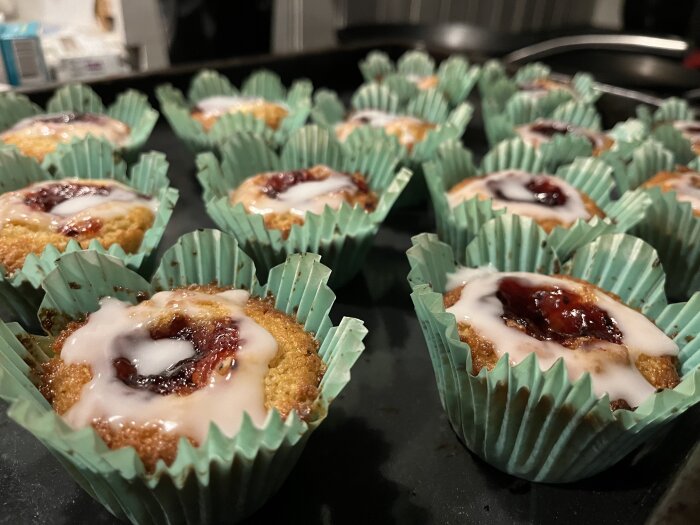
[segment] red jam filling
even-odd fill
[[[596,147],[598,142],[595,136],[571,125],[563,122],[555,121],[539,121],[541,122],[536,122],[530,126],[530,130],[541,135],[546,136],[549,140],[556,134],[563,134],[570,133],[585,138],[590,142],[592,146]]]
[[[270,198],[275,198],[281,193],[286,191],[297,184],[317,179],[316,178],[309,169],[299,170],[275,173],[270,175],[266,178],[265,183],[262,187],[261,191]]]
[[[567,347],[567,343],[582,337],[592,338],[622,345],[623,337],[617,325],[606,311],[587,301],[579,294],[553,286],[534,286],[519,278],[509,277],[501,280],[496,296],[503,305],[503,319],[517,324],[529,335],[539,340],[553,340]]]
[[[219,368],[227,370],[235,365],[235,353],[241,343],[237,320],[229,318],[216,319],[205,323],[195,323],[188,317],[176,314],[168,324],[151,329],[150,336],[152,340],[167,339],[176,339],[190,342],[194,348],[195,355],[176,363],[160,374],[141,375],[129,359],[121,356],[112,362],[118,379],[128,386],[162,395],[186,395],[206,385],[212,372]],[[127,347],[133,344],[129,337],[124,337],[120,343]]]
[[[494,181],[490,181],[486,184],[496,197],[504,201],[519,202],[533,202],[545,206],[553,207],[565,205],[568,199],[561,187],[544,177],[534,177],[524,186],[532,195],[532,199],[526,201],[519,199],[514,199],[507,196],[500,188],[501,183]]]
[[[38,189],[25,194],[24,200],[24,204],[34,210],[44,212],[49,212],[56,206],[68,200],[73,198],[91,195],[100,195],[104,196],[109,195],[112,187],[99,185],[91,185],[72,182],[56,182],[56,183],[45,185]]]
[[[72,220],[67,222],[59,229],[59,233],[69,237],[77,237],[86,234],[95,234],[101,229],[103,222],[98,218],[88,218],[80,220]]]

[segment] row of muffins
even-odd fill
[[[372,190],[362,191],[363,182],[357,176],[353,177],[356,173],[362,175],[359,171],[354,173],[350,168],[344,167],[346,176],[342,177],[343,173],[337,170],[342,166],[353,166],[352,162],[359,166],[362,159],[367,157],[366,153],[358,154],[347,154],[348,150],[340,149],[336,142],[332,140],[332,135],[317,128],[307,128],[304,133],[299,133],[298,140],[301,144],[309,144],[318,145],[320,135],[329,145],[322,156],[325,159],[340,157],[344,154],[351,160],[344,161],[336,160],[338,168],[334,170],[329,164],[312,164],[311,169],[301,170],[275,171],[269,176],[248,184],[265,188],[261,190],[253,187],[253,191],[245,191],[237,196],[239,205],[244,208],[248,205],[255,206],[254,200],[259,199],[265,203],[265,199],[274,198],[284,193],[298,184],[320,182],[329,179],[327,184],[323,182],[324,186],[333,186],[335,193],[339,193],[338,199],[341,203],[346,202],[360,205],[354,209],[360,208],[360,217],[373,213],[379,205],[379,197],[372,194]],[[237,176],[241,176],[235,162],[242,157],[242,151],[258,151],[263,152],[262,158],[269,162],[273,170],[287,162],[293,162],[302,156],[308,163],[308,157],[300,153],[311,148],[300,147],[296,148],[290,146],[287,151],[283,150],[278,160],[273,160],[274,151],[269,147],[269,143],[263,140],[257,142],[249,137],[236,137],[240,144],[231,147],[232,151],[239,147],[237,154],[231,154],[227,160],[225,152],[216,172],[218,159],[212,155],[200,157],[198,161],[200,168],[204,167],[214,174],[218,173],[222,174],[227,171]],[[280,239],[284,237],[285,225],[292,223],[298,218],[285,215],[286,211],[281,212],[273,209],[266,229],[279,230]],[[396,148],[395,143],[401,145],[399,141],[388,141],[386,145],[376,147],[376,151],[372,150],[376,159],[380,158],[387,148]],[[401,161],[397,160],[387,161],[383,158],[375,162],[392,165],[392,169]],[[372,86],[366,93],[384,93],[387,91],[380,87]],[[217,180],[214,175],[210,175],[212,179],[212,192],[219,189],[214,187]],[[291,231],[295,230],[291,226],[287,231],[287,239],[294,236]],[[261,175],[256,164],[255,169],[250,173],[254,176]],[[51,377],[56,367],[49,366],[47,374]],[[547,192],[536,192],[547,194],[543,200],[553,200]],[[305,134],[314,136],[313,140],[304,138]],[[72,333],[69,329],[65,337],[70,338]],[[192,290],[193,294],[201,293],[203,290]],[[63,344],[58,344],[55,349],[60,351]],[[556,180],[552,181],[544,181],[556,186]],[[312,215],[308,215],[305,220],[311,220]],[[234,197],[224,193],[222,197]],[[267,218],[260,223],[265,226]],[[439,145],[441,146],[449,142],[446,140]],[[347,139],[353,143],[352,135]],[[218,289],[213,295],[221,293]],[[553,198],[555,202],[562,199]],[[263,147],[269,148],[266,152]],[[318,172],[323,174],[317,177]],[[351,252],[358,251],[352,248]],[[49,389],[49,395],[53,395]],[[391,169],[387,172],[392,173]]]

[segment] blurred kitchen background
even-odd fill
[[[514,63],[543,59],[562,72],[588,70],[604,82],[696,96],[700,83],[700,0],[0,0],[0,84],[27,87],[54,81],[82,80],[163,68],[178,64],[269,53],[287,53],[372,42],[410,42],[480,57],[501,56]]]

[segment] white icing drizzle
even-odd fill
[[[674,121],[672,125],[676,129],[680,131],[683,136],[687,139],[694,145],[700,145],[700,121]]]
[[[405,115],[399,115],[377,110],[368,109],[355,112],[345,121],[340,123],[335,126],[336,135],[341,142],[345,141],[356,128],[362,126],[368,126],[376,128],[385,128],[388,133],[395,135],[399,138],[399,142],[403,145],[410,148],[419,140],[414,132],[416,128],[421,129],[425,126],[432,126],[431,124],[414,117]]]
[[[694,171],[692,172],[686,172],[678,173],[679,177],[666,180],[664,184],[668,185],[671,191],[675,191],[677,200],[684,202],[689,202],[694,212],[700,212],[700,172]]]
[[[534,126],[545,125],[566,126],[567,129],[565,134],[570,134],[583,137],[593,142],[595,148],[604,148],[606,145],[606,135],[589,129],[561,122],[545,119],[537,119],[535,122],[515,127],[515,131],[520,138],[526,143],[536,148],[542,144],[551,142],[553,137],[546,133],[539,132],[533,129]],[[562,133],[556,133],[553,135],[562,135]]]
[[[205,117],[214,117],[229,113],[251,110],[256,107],[264,106],[269,103],[261,97],[237,96],[213,96],[200,100],[195,107],[200,110]],[[276,102],[273,104],[286,107],[284,104]]]
[[[579,219],[589,220],[591,216],[586,209],[580,194],[575,188],[563,180],[556,177],[543,174],[533,174],[520,170],[503,170],[479,177],[456,190],[450,190],[447,194],[448,205],[452,208],[471,198],[492,199],[492,205],[494,209],[507,209],[509,213],[524,215],[538,219],[557,219],[569,224]],[[559,188],[566,197],[566,204],[557,206],[549,206],[538,203],[535,199],[535,195],[524,186],[535,178],[544,178]],[[500,191],[508,200],[498,197],[494,191]]]
[[[158,208],[158,200],[154,198],[147,198],[140,195],[134,190],[123,184],[110,180],[100,180],[62,179],[36,183],[19,190],[0,195],[0,224],[17,223],[33,225],[43,228],[58,231],[68,222],[86,220],[90,218],[98,218],[108,220],[126,214],[132,209],[138,207],[145,207],[155,214]],[[80,196],[69,199],[55,206],[48,212],[33,209],[24,203],[26,194],[57,183],[73,183],[87,185],[105,186],[112,188],[108,195],[92,195]]]
[[[543,98],[551,92],[555,90],[563,90],[569,93],[575,98],[576,94],[574,90],[566,83],[560,82],[545,78],[540,78],[532,81],[519,83],[518,86],[519,91],[526,97],[536,100]]]
[[[102,299],[99,310],[89,316],[87,323],[68,337],[61,352],[61,357],[67,364],[86,364],[91,367],[93,378],[81,391],[80,399],[62,416],[74,428],[86,427],[96,419],[106,420],[113,425],[132,423],[159,423],[163,429],[191,437],[201,443],[205,440],[211,422],[215,422],[225,435],[232,436],[238,432],[244,413],[248,412],[256,426],[262,426],[267,415],[264,403],[264,382],[269,363],[277,352],[277,344],[273,336],[245,314],[244,309],[249,293],[240,289],[211,294],[189,290],[176,290],[157,293],[149,300],[134,307],[113,298]],[[142,375],[161,373],[195,352],[190,342],[167,339],[155,341],[149,337],[148,327],[160,317],[181,313],[195,319],[205,317],[213,311],[237,320],[241,343],[235,353],[235,364],[224,374],[213,372],[207,385],[187,395],[160,395],[146,390],[129,387],[117,378],[113,362],[118,357],[129,357]],[[137,342],[128,349],[128,356],[120,355],[120,343],[126,335]]]
[[[273,198],[262,193],[260,187],[265,184],[266,178],[276,172],[265,173],[248,178],[236,189],[231,192],[231,203],[243,203],[249,212],[262,215],[272,213],[288,212],[302,217],[308,212],[321,214],[326,206],[338,210],[346,200],[344,195],[357,193],[358,188],[348,174],[338,172],[326,166],[320,165],[310,169],[327,175],[324,179],[300,182],[290,187]]]
[[[68,142],[74,138],[83,138],[89,135],[105,139],[118,146],[124,145],[129,139],[129,127],[122,122],[105,115],[97,114],[90,114],[92,121],[50,122],[43,120],[49,118],[58,117],[62,114],[45,114],[24,119],[20,121],[0,135],[0,140],[4,140],[8,135],[21,135],[26,138],[54,136],[59,142]]]
[[[454,314],[458,322],[467,322],[484,338],[490,341],[499,356],[508,353],[511,364],[518,364],[533,352],[537,355],[541,369],[547,371],[559,358],[563,359],[571,382],[575,381],[588,371],[591,375],[593,390],[599,397],[608,392],[611,400],[624,399],[632,406],[637,406],[656,390],[645,380],[634,364],[639,355],[657,356],[678,355],[678,346],[646,317],[598,290],[594,290],[597,306],[607,312],[617,325],[623,337],[623,345],[602,341],[594,343],[600,350],[595,351],[590,348],[572,350],[554,341],[541,341],[515,328],[507,326],[502,319],[503,306],[496,294],[501,279],[512,277],[522,279],[530,285],[553,286],[579,293],[584,287],[580,284],[569,280],[525,272],[498,272],[489,267],[475,269],[461,268],[448,276],[447,290],[465,284],[459,299],[447,312]]]

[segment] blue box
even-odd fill
[[[48,71],[45,64],[40,38],[41,25],[37,22],[28,23],[10,23],[2,25],[0,31],[0,47],[4,61],[7,79],[11,85],[20,86],[43,84],[49,80]]]

